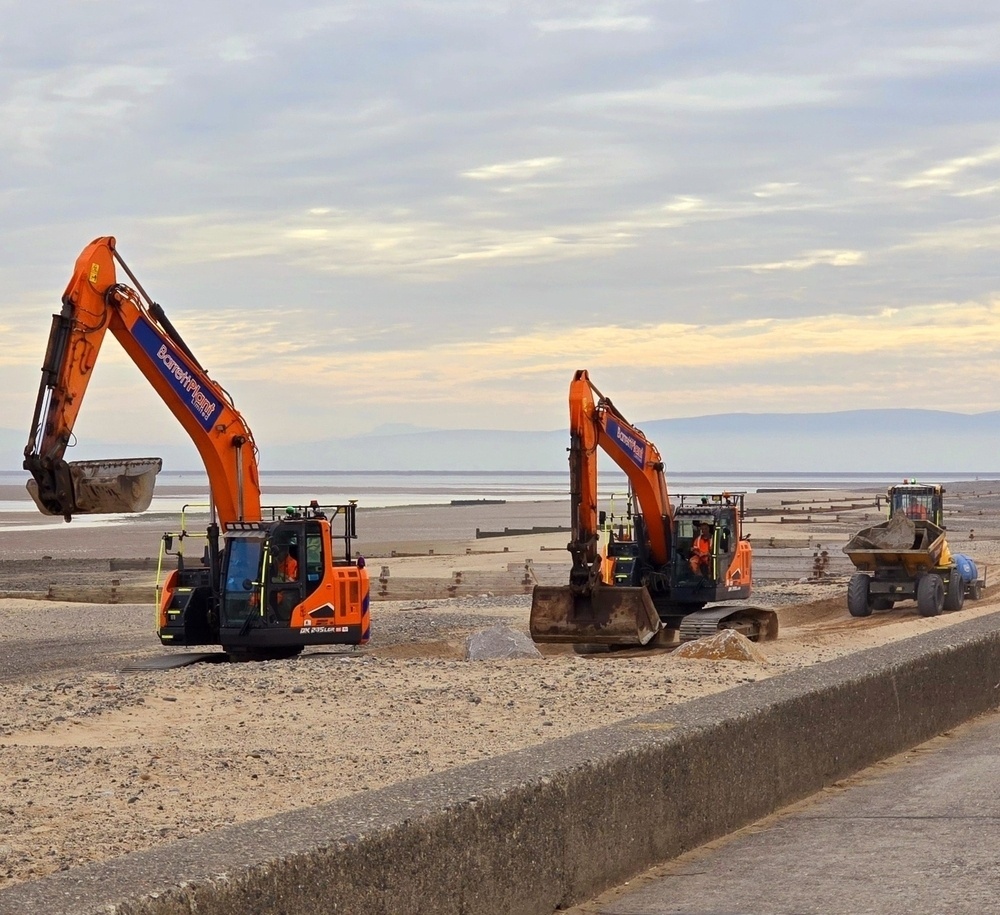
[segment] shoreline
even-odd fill
[[[568,496],[560,499],[541,498],[365,507],[357,506],[358,538],[351,543],[351,553],[376,559],[410,554],[462,557],[460,568],[471,564],[471,554],[502,551],[531,556],[547,550],[546,562],[553,560],[552,551],[561,551],[566,558],[571,516]],[[63,559],[146,559],[158,556],[163,534],[180,530],[180,511],[152,511],[130,516],[77,518],[71,523],[37,512],[24,490],[0,483],[0,502],[19,502],[17,511],[0,509],[0,560]],[[822,542],[834,546],[885,514],[881,487],[870,487],[758,491],[745,496],[744,534],[763,547],[787,541]],[[992,540],[1000,540],[1000,480],[948,484],[946,519],[951,543],[960,549],[962,541],[974,541],[978,553]],[[196,535],[203,535],[209,515],[204,510],[187,515],[187,529],[200,555],[201,546]],[[600,508],[621,514],[621,503],[602,500]]]

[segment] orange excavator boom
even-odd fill
[[[730,602],[749,597],[752,578],[750,545],[741,533],[743,496],[729,493],[700,497],[695,504],[682,497],[677,508],[671,506],[661,457],[656,447],[594,386],[585,370],[575,372],[569,391],[570,433],[571,565],[569,586],[535,586],[528,626],[533,641],[617,646],[666,645],[722,628],[739,628],[753,638],[774,638],[777,633],[777,616],[767,608],[737,607]],[[608,530],[603,552],[599,547],[601,515],[598,508],[598,450],[607,454],[626,475],[638,513],[628,532]],[[696,561],[694,531],[702,532],[703,561]]]
[[[574,540],[590,545],[586,554],[591,563],[595,557],[599,517],[597,492],[598,478],[597,452],[599,447],[620,467],[627,477],[646,524],[650,558],[659,565],[668,562],[673,515],[664,472],[664,464],[657,448],[615,408],[611,400],[603,395],[591,381],[587,370],[578,370],[574,375],[569,391],[571,501],[574,507]]]
[[[586,370],[576,371],[569,390],[570,439],[571,541],[568,546],[573,561],[569,587],[538,586],[534,590],[528,627],[535,642],[588,642],[602,644],[647,644],[661,628],[659,617],[646,587],[608,587],[602,583],[602,557],[599,552],[598,449],[604,450],[627,475],[643,516],[650,556],[656,564],[664,565],[669,558],[672,513],[660,454],[638,429],[631,425],[591,381]]]
[[[146,509],[153,485],[133,458],[124,472],[114,473],[123,462],[83,462],[73,466],[64,459],[107,330],[112,333],[193,440],[207,471],[213,503],[224,530],[233,522],[260,520],[261,514],[257,450],[250,430],[222,387],[210,378],[157,304],[148,298],[119,255],[113,237],[99,237],[82,250],[62,299],[62,311],[53,318],[24,464],[34,479],[28,486],[41,510],[70,519],[75,514]],[[131,278],[135,288],[117,282],[116,264]],[[149,459],[154,474],[160,469],[158,459]]]
[[[356,502],[328,507],[313,500],[307,505],[262,509],[257,450],[251,431],[224,389],[207,374],[158,304],[152,301],[119,255],[113,236],[97,237],[80,254],[62,300],[62,311],[53,318],[23,465],[32,474],[27,487],[41,511],[69,519],[78,514],[145,510],[150,504],[155,477],[161,467],[159,458],[66,462],[65,455],[106,334],[109,330],[182,426],[198,450],[208,476],[212,509],[202,565],[187,566],[178,550],[178,565],[163,581],[157,604],[157,631],[163,645],[220,645],[231,655],[247,658],[286,657],[311,644],[364,644],[370,636],[370,587],[363,557],[351,558],[351,541],[356,538]],[[277,556],[299,554],[295,565],[278,563]],[[171,535],[163,535],[163,551],[170,551]],[[119,267],[133,285],[118,282]],[[332,526],[339,517],[343,533],[335,534]]]

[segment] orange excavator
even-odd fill
[[[752,551],[748,540],[742,536],[743,493],[727,493],[681,498],[677,508],[670,503],[660,452],[592,383],[585,369],[575,372],[569,391],[570,427],[571,568],[569,586],[535,586],[528,627],[534,642],[632,646],[667,646],[730,627],[757,641],[777,638],[778,616],[769,609],[732,604],[750,597],[752,582]],[[628,476],[630,495],[627,524],[609,525],[598,507],[598,452],[600,447]],[[607,539],[602,549],[600,545],[602,529]]]
[[[42,512],[70,519],[79,514],[144,511],[150,504],[160,463],[159,458],[69,462],[64,458],[106,331],[112,333],[193,441],[208,473],[211,515],[203,563],[185,567],[182,555],[163,583],[158,603],[158,636],[163,644],[175,646],[220,645],[232,658],[259,659],[293,656],[310,644],[364,644],[370,637],[369,582],[363,557],[351,558],[351,541],[356,538],[356,503],[262,508],[256,446],[251,431],[224,389],[208,375],[159,306],[148,297],[118,253],[114,237],[100,237],[83,249],[62,299],[62,311],[53,318],[23,467],[31,473],[27,489]],[[134,285],[117,283],[116,265]]]

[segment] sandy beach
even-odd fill
[[[563,582],[568,571],[567,531],[476,537],[480,533],[564,526],[569,506],[556,502],[361,510],[358,549],[367,556],[373,584],[373,638],[365,648],[310,649],[296,659],[255,664],[203,664],[160,671],[125,670],[134,661],[161,655],[149,602],[67,601],[65,588],[152,588],[151,569],[111,570],[110,560],[155,558],[161,534],[176,520],[145,516],[123,524],[39,523],[38,515],[0,515],[0,593],[3,648],[0,672],[9,700],[0,713],[0,887],[277,812],[351,795],[635,716],[640,711],[682,702],[998,610],[992,572],[1000,552],[1000,483],[957,484],[949,494],[951,538],[988,571],[987,597],[957,613],[924,619],[910,603],[862,620],[848,617],[845,601],[847,571],[840,547],[855,529],[878,519],[872,491],[749,495],[747,529],[755,546],[755,602],[777,608],[782,625],[779,640],[758,645],[760,661],[689,659],[664,650],[583,655],[547,645],[533,657],[471,662],[465,655],[469,636],[498,624],[526,634],[532,581]],[[822,577],[809,574],[821,547],[834,559]],[[56,586],[62,599],[37,599]]]

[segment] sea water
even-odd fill
[[[341,504],[355,499],[360,508],[431,505],[473,500],[516,502],[568,500],[569,496],[569,472],[399,471],[360,472],[350,471],[310,472],[262,472],[262,503],[269,506],[302,505],[314,499],[323,504]],[[722,492],[745,492],[823,489],[881,489],[904,478],[905,474],[883,473],[822,473],[802,472],[717,473],[675,472],[667,477],[671,497]],[[179,513],[186,505],[193,510],[207,502],[207,480],[203,472],[160,472],[149,513]],[[28,475],[23,471],[0,471],[0,485],[12,485],[25,494],[21,498],[0,500],[0,513],[38,513],[24,487]],[[603,501],[625,500],[627,477],[616,468],[612,471],[601,470],[598,497]],[[998,478],[999,474],[941,474],[917,474],[917,478],[946,483]],[[127,515],[77,517],[75,523],[111,523],[136,517]]]

